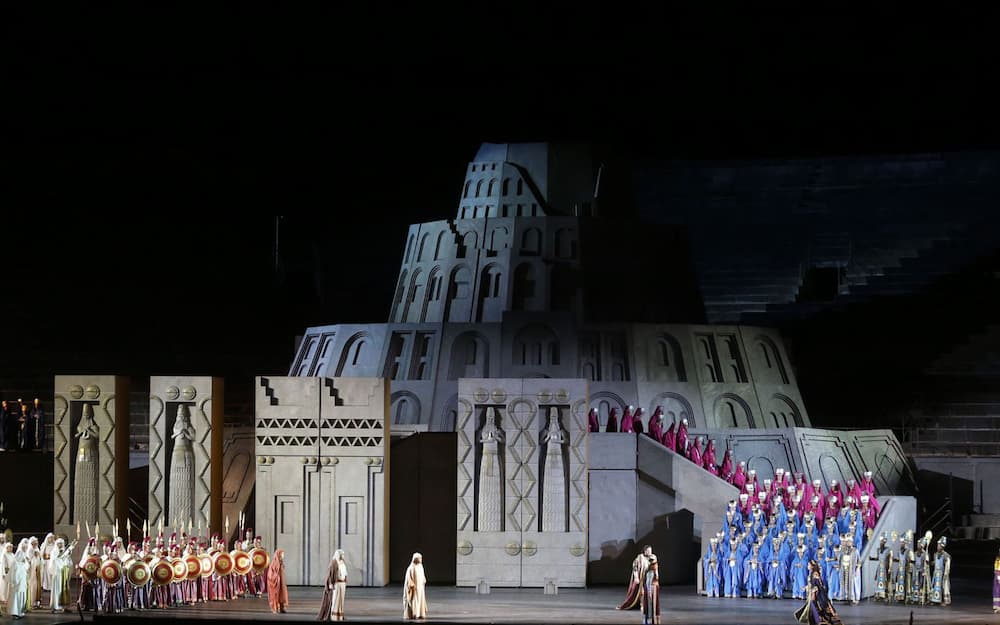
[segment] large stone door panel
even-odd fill
[[[303,567],[301,562],[295,562],[293,558],[301,554],[303,549],[301,497],[284,495],[274,497],[274,520],[273,535],[275,539],[275,549],[283,549],[286,553],[286,580],[289,585],[301,585],[303,581]]]

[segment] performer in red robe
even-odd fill
[[[642,588],[642,584],[649,566],[649,560],[652,555],[652,550],[650,546],[646,545],[633,561],[631,574],[628,588],[625,600],[615,609],[622,610],[630,610],[639,608]]]
[[[598,410],[595,408],[591,408],[588,415],[588,422],[589,432],[600,432],[600,426],[598,418]]]
[[[719,472],[716,462],[716,455],[714,439],[709,439],[705,452],[702,458],[702,466],[712,474],[718,476]]]
[[[719,475],[728,482],[733,483],[734,474],[734,470],[731,449],[726,449],[721,467],[720,466]]]
[[[618,415],[617,408],[611,408],[608,418],[605,430],[607,432],[619,432],[618,421]]]
[[[650,437],[659,442],[661,441],[663,435],[662,412],[662,408],[658,405],[649,420],[648,425],[647,432]]]
[[[688,459],[695,464],[700,466],[702,463],[702,456],[700,444],[701,438],[699,437],[694,439],[694,441],[688,456]]]
[[[278,548],[275,553],[269,568],[267,577],[268,599],[272,613],[285,613],[288,603],[288,592],[286,583],[284,563],[284,550]]]
[[[633,406],[627,406],[624,412],[621,422],[621,432],[626,433],[635,431],[633,427],[634,423],[633,412],[632,414]]]
[[[688,439],[688,422],[686,418],[683,418],[677,430],[676,445],[676,449],[677,453],[686,454]]]

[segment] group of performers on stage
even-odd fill
[[[72,561],[77,541],[66,544],[65,540],[49,533],[40,545],[35,537],[22,540],[16,549],[8,542],[0,568],[0,597],[5,598],[6,609],[14,616],[24,615],[25,610],[42,610],[43,603],[54,613],[63,612],[70,603],[69,582],[72,573],[79,569],[80,589],[76,604],[84,611],[119,613],[125,610],[163,609],[209,601],[226,601],[243,597],[261,597],[268,593],[269,568],[274,568],[271,556],[262,546],[262,538],[247,530],[243,539],[236,538],[231,551],[217,534],[210,538],[171,534],[167,542],[161,532],[154,541],[147,535],[141,543],[131,542],[126,546],[120,536],[99,546],[96,537],[89,540],[77,562]],[[49,601],[43,602],[44,592],[49,592]]]
[[[858,604],[862,596],[862,552],[873,527],[861,510],[846,504],[834,515],[828,515],[822,523],[811,509],[800,515],[796,509],[785,509],[785,498],[775,493],[770,508],[755,504],[746,509],[734,500],[729,502],[720,530],[710,541],[709,549],[702,559],[704,594],[710,597],[759,597],[807,599],[811,562],[815,562],[829,598]],[[879,562],[873,582],[875,599],[890,602],[950,605],[950,556],[945,550],[946,538],[939,538],[936,553],[931,553],[931,536],[929,532],[915,544],[911,530],[899,538],[894,531],[891,540],[883,533],[876,552],[868,557]],[[869,495],[860,496],[863,506],[869,503]]]
[[[27,451],[35,450],[44,452],[46,444],[46,422],[45,413],[38,398],[34,398],[32,405],[19,399],[15,401],[0,400],[0,452]]]

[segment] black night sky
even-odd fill
[[[0,380],[18,381],[78,370],[122,372],[140,376],[171,371],[237,376],[284,372],[291,358],[294,336],[310,324],[385,321],[408,223],[454,216],[464,166],[482,141],[573,140],[594,141],[622,171],[644,159],[762,157],[1000,148],[991,19],[971,12],[940,15],[868,9],[791,15],[671,7],[635,13],[498,6],[443,15],[424,5],[368,13],[337,4],[318,12],[252,13],[250,9],[53,8],[48,16],[8,13],[4,21],[4,120],[3,317],[0,321]],[[305,273],[278,282],[273,271],[274,215],[284,215],[282,246],[302,252],[286,256],[287,263],[310,263],[315,250],[329,259],[321,270],[337,276],[337,288],[318,299]]]

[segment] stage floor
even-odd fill
[[[427,590],[429,612],[427,622],[477,623],[643,623],[639,611],[617,611],[614,607],[624,596],[623,588],[562,589],[554,596],[545,596],[541,589],[494,589],[490,595],[476,595],[473,589],[429,586]],[[693,587],[665,587],[661,595],[661,623],[692,625],[773,625],[795,622],[793,613],[801,604],[798,600],[748,599],[710,599],[695,595]],[[319,588],[291,587],[288,614],[272,615],[265,599],[247,599],[172,609],[125,613],[122,617],[100,616],[95,620],[107,623],[141,620],[179,619],[184,620],[234,620],[315,621],[322,592]],[[864,602],[857,606],[838,603],[836,607],[845,625],[882,623],[895,625],[909,623],[911,610],[914,624],[979,624],[1000,622],[1000,615],[992,615],[991,596],[979,598],[958,596],[951,607],[915,607]],[[400,622],[402,614],[401,587],[391,586],[384,588],[349,588],[346,599],[347,620],[357,622]],[[48,611],[28,614],[25,625],[40,625],[80,622],[77,614],[52,615]],[[85,621],[94,619],[93,615],[84,613]]]

